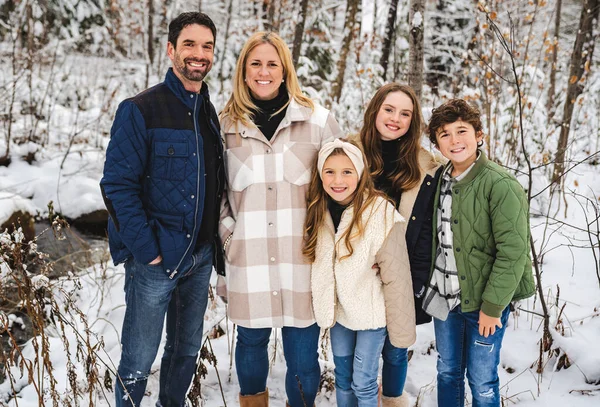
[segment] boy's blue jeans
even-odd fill
[[[450,312],[446,322],[434,318],[434,324],[438,359],[437,363],[438,407],[463,407],[465,399],[465,369],[472,395],[472,407],[500,407],[499,381],[497,369],[499,364],[501,346],[509,314],[509,306],[504,310],[501,317],[502,328],[497,328],[494,334],[486,338],[480,335],[478,325],[479,311],[463,313],[459,306]]]
[[[180,268],[180,272],[171,280],[161,264],[155,265],[144,265],[130,258],[125,264],[125,281],[126,309],[121,338],[122,350],[115,387],[116,407],[127,406],[139,406],[144,394],[151,367],[156,357],[160,343],[166,314],[167,318],[166,341],[160,369],[160,387],[158,405],[165,407],[175,407],[184,406],[185,397],[195,370],[197,357],[202,342],[204,315],[208,300],[208,289],[212,266],[212,244],[204,244],[197,250],[187,264]]]
[[[318,361],[318,344],[320,329],[316,323],[306,328],[282,327],[282,339],[287,370],[285,381],[286,391],[289,407],[296,407],[313,406],[320,383],[320,367]],[[271,334],[273,328],[248,328],[237,326],[237,341],[235,353],[235,360],[241,395],[254,395],[265,391],[266,387],[269,368],[268,345]]]
[[[337,323],[331,329],[331,343],[335,366],[335,380],[337,407],[378,407],[378,385],[377,381],[379,364],[379,360],[387,334],[387,328],[353,331]]]
[[[382,394],[387,397],[398,397],[402,395],[407,377],[408,361],[408,353],[407,348],[398,348],[392,345],[389,339],[387,335],[382,353],[383,360],[382,377]]]

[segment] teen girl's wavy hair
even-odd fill
[[[313,165],[311,178],[307,195],[307,213],[304,228],[305,232],[302,253],[311,263],[315,261],[316,250],[318,235],[323,224],[328,211],[328,195],[323,187],[322,182],[317,165],[317,158],[315,158]],[[382,197],[387,199],[384,194],[375,189],[372,179],[367,172],[366,167],[358,183],[352,200],[349,205],[354,209],[352,221],[346,231],[340,237],[338,244],[343,241],[348,253],[339,259],[342,260],[349,257],[353,254],[352,240],[361,236],[364,231],[364,225],[362,221],[362,217],[365,210],[370,207],[377,197]],[[335,148],[328,157],[339,155],[346,155],[342,148]],[[354,140],[341,139],[344,141],[360,147]],[[361,149],[363,162],[366,162],[365,154]]]
[[[365,112],[363,126],[360,132],[360,137],[367,159],[367,165],[373,178],[383,173],[383,159],[381,153],[381,137],[376,128],[376,118],[388,94],[396,92],[402,92],[411,99],[413,106],[413,111],[409,129],[398,141],[400,145],[395,169],[390,176],[394,190],[401,191],[406,191],[418,185],[421,175],[421,170],[418,162],[418,158],[424,121],[422,116],[420,103],[414,91],[410,86],[397,83],[389,83],[379,88],[369,103]]]
[[[258,46],[265,43],[273,46],[276,50],[282,64],[284,81],[291,100],[292,98],[299,104],[314,110],[314,102],[302,93],[294,67],[291,54],[288,47],[280,36],[273,32],[257,32],[250,37],[244,45],[237,60],[235,73],[233,79],[233,91],[231,96],[220,114],[221,118],[228,116],[232,122],[236,123],[241,122],[243,126],[248,126],[250,121],[254,121],[253,112],[257,110],[257,106],[252,101],[249,88],[245,81],[246,75],[246,64],[250,53]],[[285,110],[290,101],[284,107]]]

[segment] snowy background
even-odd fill
[[[482,109],[488,154],[514,172],[526,188],[529,182],[523,147],[533,163],[531,225],[541,272],[541,290],[548,308],[549,326],[553,341],[550,349],[540,352],[544,314],[538,295],[520,304],[520,310],[511,316],[503,345],[500,370],[501,390],[505,406],[600,406],[600,234],[598,221],[600,193],[600,80],[598,51],[587,68],[582,94],[576,102],[567,154],[570,169],[559,188],[549,187],[568,81],[569,63],[583,1],[562,1],[555,90],[550,101],[551,56],[548,52],[553,40],[557,1],[490,1],[485,4],[506,37],[514,39],[515,61],[523,93],[524,147],[520,141],[516,87],[500,78],[510,78],[510,61],[489,29],[485,16],[471,0],[430,0],[425,2],[425,80],[422,98],[424,116],[448,97],[466,97]],[[105,210],[98,187],[111,124],[118,102],[162,80],[169,63],[164,54],[167,21],[192,6],[180,0],[156,2],[124,0],[0,1],[0,226],[16,212],[33,215],[36,235],[53,222],[48,207],[76,225],[84,225],[89,215]],[[101,233],[68,235],[71,253],[86,251],[87,263],[61,253],[62,277],[45,280],[34,270],[60,269],[57,257],[40,255],[43,239],[53,239],[53,230],[46,231],[35,245],[25,245],[21,234],[9,229],[0,234],[0,346],[0,406],[111,406],[114,394],[103,386],[116,368],[120,352],[119,338],[124,311],[123,268],[111,265]],[[338,101],[330,100],[344,31],[346,1],[310,1],[298,70],[304,91],[331,108],[347,133],[358,131],[366,102],[383,81],[380,61],[390,2],[381,0],[362,2]],[[215,20],[218,30],[215,64],[207,79],[217,111],[222,108],[231,91],[229,82],[238,52],[249,34],[272,23],[291,46],[301,1],[278,0],[264,1],[204,0],[197,4]],[[226,334],[210,340],[217,362],[217,370],[204,359],[208,374],[200,381],[203,406],[237,405],[237,377],[231,362],[232,325],[227,323],[224,304],[215,298],[206,314],[205,333],[214,337],[213,327],[218,324]],[[406,388],[413,406],[435,406],[436,388],[433,324],[418,327]],[[7,338],[36,327],[34,318],[25,315],[29,302],[18,296],[13,279],[18,270],[15,252],[23,252],[33,285],[54,293],[53,299],[38,302],[46,328],[14,349]],[[399,1],[387,80],[406,81],[408,70],[408,1]],[[274,405],[284,405],[284,363],[279,335],[274,334],[270,348],[273,362],[268,384]],[[159,354],[143,406],[153,406],[158,394]],[[336,405],[330,381],[326,381],[316,405]],[[324,377],[332,377],[333,359],[325,343],[321,358]],[[148,38],[153,38],[153,56],[148,50]],[[148,16],[152,16],[153,33],[149,33]],[[596,20],[593,42],[599,34]],[[85,240],[74,249],[74,240]]]

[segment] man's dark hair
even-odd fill
[[[456,122],[460,120],[472,125],[476,133],[483,130],[479,110],[474,106],[462,99],[453,99],[432,110],[432,115],[427,130],[431,143],[436,146],[438,145],[436,137],[438,130],[448,124]]]
[[[169,23],[168,41],[176,48],[177,40],[182,30],[188,25],[197,24],[209,28],[213,35],[215,42],[216,40],[216,26],[209,16],[200,12],[183,12]]]

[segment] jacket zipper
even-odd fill
[[[197,102],[199,98],[199,94],[197,94],[195,100],[193,112],[193,118],[195,138],[196,143],[197,159],[197,166],[198,170],[197,177],[196,202],[194,216],[194,226],[189,245],[188,246],[182,257],[172,273],[169,275],[169,279],[173,279],[178,272],[178,268],[179,268],[184,258],[185,258],[193,244],[195,239],[192,237],[196,235],[198,208],[200,198],[199,193],[201,176],[200,172],[200,152],[198,148],[199,143],[198,136],[197,113]]]
[[[219,163],[217,167],[216,175],[217,181],[217,198],[220,187],[220,168],[223,162],[223,158],[224,153],[221,142],[221,135],[213,121],[212,117],[212,112],[210,106],[205,105],[205,114],[208,109],[207,115],[209,123],[216,135],[217,139],[217,149],[219,156]],[[215,231],[215,235],[213,241],[213,248],[214,246],[213,255],[213,262],[215,266],[215,270],[219,275],[217,256],[219,256],[219,248],[217,247],[219,240],[218,228],[219,224],[217,219]],[[216,205],[216,207],[220,209],[221,199],[217,199]],[[223,251],[223,257],[224,255],[224,249]],[[224,172],[226,170],[223,168]]]

